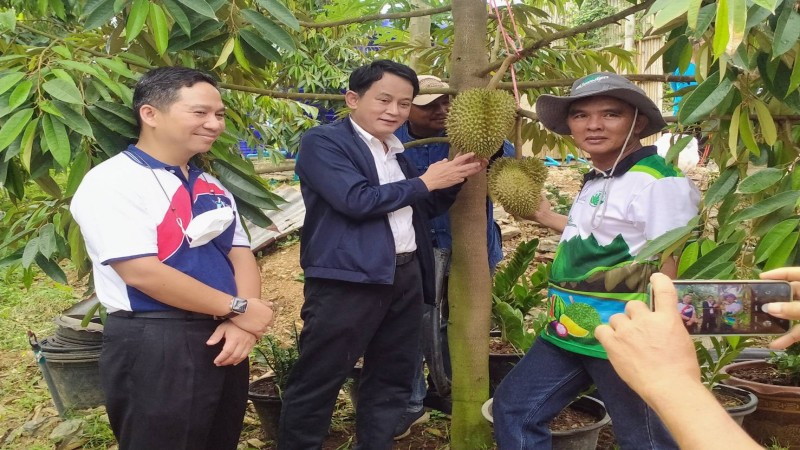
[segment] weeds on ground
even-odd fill
[[[551,201],[553,211],[559,214],[566,215],[568,214],[572,204],[572,200],[569,196],[562,194],[558,187],[550,184],[546,184],[545,187],[546,192],[545,193],[546,197]]]

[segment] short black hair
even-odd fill
[[[408,66],[389,60],[376,60],[370,64],[360,67],[352,72],[349,79],[349,90],[356,92],[359,96],[363,95],[374,83],[383,78],[384,74],[387,72],[407,80],[413,86],[413,97],[419,93],[419,84],[416,72]]]
[[[137,126],[137,132],[141,132],[140,108],[146,104],[161,109],[169,108],[178,98],[178,91],[184,87],[191,87],[198,83],[204,82],[218,88],[217,82],[211,75],[195,69],[177,66],[156,68],[144,74],[137,82],[134,90],[132,107]]]

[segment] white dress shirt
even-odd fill
[[[397,160],[397,155],[405,150],[402,143],[396,136],[390,134],[385,143],[373,136],[351,120],[354,128],[359,136],[366,144],[371,152],[381,185],[404,180],[406,179]],[[388,218],[395,244],[396,253],[403,253],[415,251],[416,247],[415,234],[412,221],[413,212],[411,206],[406,206],[388,214]]]

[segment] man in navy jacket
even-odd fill
[[[301,265],[305,272],[305,302],[300,315],[305,322],[300,337],[300,355],[284,392],[278,449],[320,449],[327,432],[338,392],[357,360],[364,355],[357,412],[357,449],[391,449],[394,427],[405,410],[418,352],[422,303],[434,301],[433,257],[427,221],[450,208],[464,179],[484,169],[486,162],[475,161],[471,153],[432,164],[423,176],[402,156],[403,145],[393,134],[407,119],[413,99],[419,90],[416,72],[404,65],[380,59],[351,73],[346,102],[352,113],[344,120],[312,129],[302,137],[296,165],[307,213],[301,236]]]

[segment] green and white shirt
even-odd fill
[[[651,146],[640,149],[619,162],[612,178],[605,178],[595,170],[585,176],[583,186],[572,207],[551,268],[549,293],[549,323],[540,335],[544,339],[566,350],[594,357],[607,358],[605,351],[593,336],[596,325],[607,322],[610,316],[624,311],[626,301],[647,301],[647,288],[650,275],[658,270],[657,260],[634,264],[633,260],[646,243],[673,229],[686,225],[698,212],[700,194],[696,186],[675,167],[667,164],[663,158],[657,155],[655,147]]]

